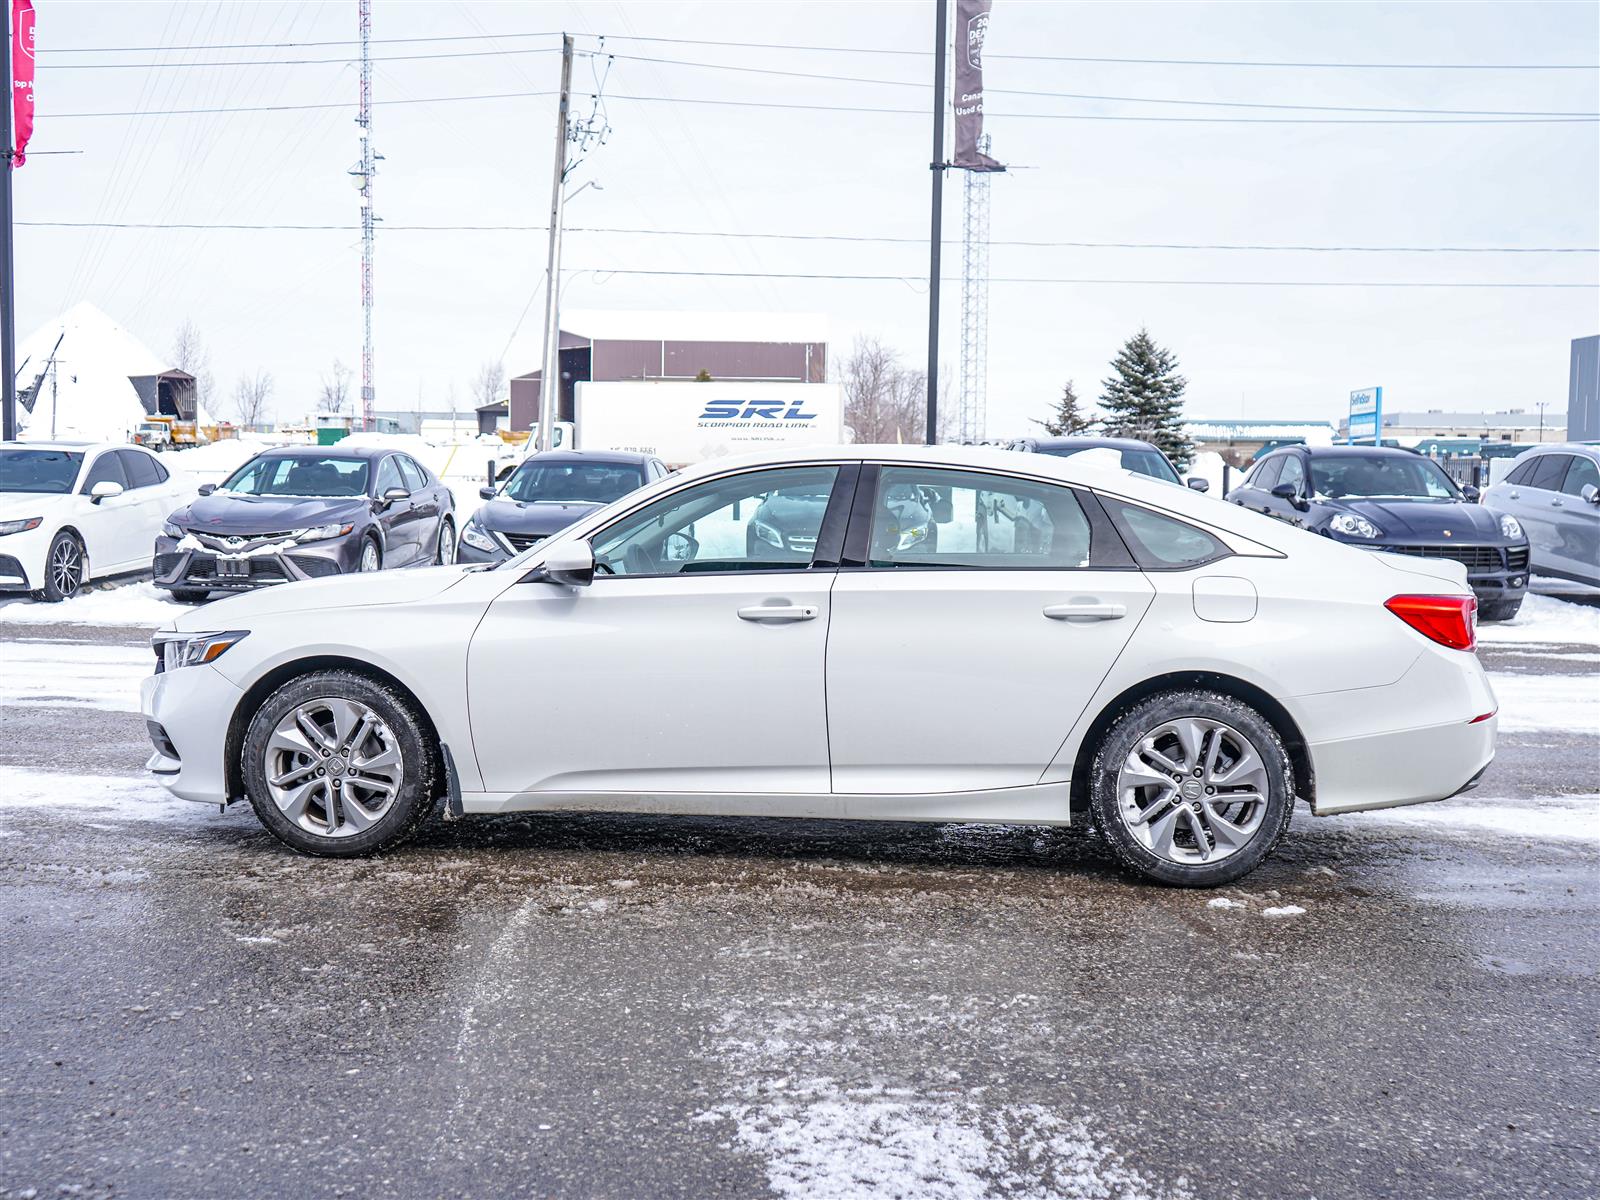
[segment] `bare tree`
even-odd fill
[[[857,443],[920,443],[923,439],[922,425],[925,421],[925,380],[920,373],[906,370],[897,353],[876,338],[858,337],[843,365],[842,375],[845,394],[845,422]]]
[[[330,374],[322,376],[319,397],[321,411],[347,414],[350,410],[350,386],[351,370],[335,357]]]
[[[502,362],[497,360],[488,360],[481,364],[470,385],[470,393],[475,406],[479,407],[497,402],[502,399],[505,391],[505,370]]]
[[[175,331],[170,352],[170,366],[194,376],[196,383],[196,403],[202,405],[211,400],[214,380],[210,367],[209,352],[199,331],[192,320],[186,318]]]
[[[268,402],[273,392],[274,382],[271,372],[257,371],[252,375],[240,375],[233,392],[233,408],[240,426],[251,427],[262,425],[266,416]]]

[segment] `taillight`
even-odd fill
[[[1472,650],[1475,646],[1477,601],[1473,596],[1401,595],[1386,601],[1385,607],[1410,626],[1432,640],[1453,649]]]

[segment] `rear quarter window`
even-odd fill
[[[1156,570],[1181,569],[1198,566],[1229,556],[1231,552],[1226,545],[1208,532],[1172,516],[1102,495],[1100,499],[1140,568]]]

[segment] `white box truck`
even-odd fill
[[[778,447],[839,444],[843,439],[843,394],[840,385],[773,382],[626,381],[622,382],[579,382],[576,386],[575,423],[558,423],[553,440],[557,449],[622,450],[654,455],[676,467],[715,457]]]

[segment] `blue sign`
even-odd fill
[[[1382,386],[1353,391],[1350,395],[1347,429],[1347,443],[1352,444],[1367,442],[1376,445],[1381,443],[1382,399]]]

